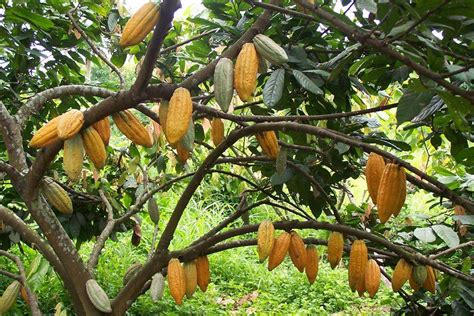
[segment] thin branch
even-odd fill
[[[458,74],[469,71],[471,69],[474,67],[474,62],[472,62],[467,65],[457,70],[447,73],[441,74],[442,77],[445,78],[453,76],[457,74]]]
[[[462,248],[466,247],[470,247],[474,246],[474,241],[470,241],[458,245],[454,247],[447,249],[436,254],[430,256],[431,259],[436,259],[440,257],[451,253]]]
[[[22,280],[20,275],[15,274],[5,270],[1,270],[0,268],[0,274],[12,279],[16,280],[20,282],[22,281],[20,280]]]
[[[197,35],[179,43],[175,44],[165,48],[161,51],[161,55],[165,54],[177,48],[186,44],[202,38],[207,36],[216,32],[218,30],[210,30],[198,35]]]

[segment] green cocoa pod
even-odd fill
[[[151,284],[150,287],[150,295],[153,302],[157,302],[159,300],[163,297],[164,287],[164,276],[160,273],[156,273],[152,278]]]
[[[137,274],[142,267],[142,264],[140,263],[134,263],[128,268],[124,275],[123,280],[123,285],[126,285],[133,276]]]
[[[215,69],[214,76],[214,90],[215,98],[220,107],[221,107],[222,111],[227,112],[229,108],[233,95],[233,63],[230,59],[226,58],[221,58],[217,64]]]
[[[19,282],[15,280],[6,288],[3,294],[0,298],[0,315],[4,314],[12,307],[15,302],[19,292],[20,288],[20,284]]]
[[[262,56],[267,60],[273,64],[278,65],[288,62],[288,57],[284,49],[276,43],[270,38],[262,34],[258,34],[253,38],[253,42],[258,53]]]
[[[420,286],[423,286],[427,277],[427,271],[426,267],[422,265],[417,265],[419,266],[415,266],[412,273],[413,273],[413,277],[415,282]]]
[[[69,196],[67,192],[57,183],[51,178],[45,177],[42,182],[41,186],[41,190],[48,203],[53,207],[59,211],[64,214],[73,214],[73,208],[72,201]]]
[[[150,218],[155,225],[158,225],[160,219],[160,215],[157,203],[153,196],[148,200],[148,211]]]
[[[95,307],[100,311],[106,313],[111,313],[112,311],[111,304],[109,299],[106,293],[94,279],[89,279],[86,283],[86,291],[90,300]]]

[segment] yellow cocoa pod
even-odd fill
[[[97,131],[92,127],[90,127],[81,132],[83,144],[86,153],[94,165],[96,169],[101,169],[105,164],[107,156],[104,144]]]
[[[189,262],[185,262],[183,267],[185,276],[186,292],[186,297],[190,299],[196,290],[197,286],[197,270],[195,261],[194,260]]]
[[[338,232],[331,232],[331,233],[328,240],[328,250],[327,248],[328,253],[327,257],[331,267],[333,269],[337,266],[342,258],[344,249],[344,245],[343,234]]]
[[[168,284],[170,291],[171,296],[172,296],[177,304],[181,305],[186,292],[185,273],[182,265],[177,258],[172,258],[168,264]]]
[[[105,146],[108,146],[110,139],[111,132],[110,129],[110,122],[108,117],[106,117],[96,122],[92,125],[95,130],[97,131]]]
[[[377,203],[378,216],[381,222],[384,223],[389,219],[391,215],[397,216],[399,213],[405,201],[406,195],[406,175],[403,167],[390,163],[385,166],[380,183],[377,195]]]
[[[184,137],[188,130],[188,127],[191,121],[192,115],[192,111],[193,107],[190,93],[187,89],[179,87],[175,90],[170,100],[166,115],[165,134],[169,143],[172,145],[175,145]]]
[[[288,232],[283,232],[275,239],[273,248],[269,256],[268,263],[268,270],[271,271],[279,265],[284,259],[288,252],[290,246],[291,236]]]
[[[253,43],[247,43],[242,46],[240,53],[237,58],[234,69],[234,86],[239,96],[242,101],[248,101],[251,97],[256,87],[258,69],[259,67],[259,57]]]
[[[293,231],[289,234],[291,235],[290,242],[289,252],[291,261],[292,261],[295,266],[299,271],[299,272],[303,272],[306,264],[307,258],[306,250],[304,242],[302,238],[294,231]]]
[[[265,261],[265,260],[270,254],[274,245],[274,232],[275,230],[273,224],[270,220],[263,220],[259,226],[257,234],[257,249],[260,263]]]
[[[213,118],[211,122],[211,138],[213,143],[216,147],[223,141],[224,137],[224,125],[221,119],[219,118]]]
[[[4,315],[12,306],[15,302],[19,292],[21,284],[17,281],[15,280],[7,287],[0,298],[0,315]]]
[[[430,266],[426,266],[427,272],[427,276],[423,285],[423,288],[432,293],[435,294],[436,290],[436,277],[434,269]]]
[[[159,109],[159,113],[160,124],[162,128],[163,133],[167,134],[166,133],[166,127],[167,115],[169,106],[169,102],[165,100],[163,100],[160,105]]]
[[[152,2],[150,2],[143,5],[129,20],[125,26],[122,33],[119,45],[124,48],[130,46],[140,43],[153,29],[158,22],[159,18],[159,5]]]
[[[176,149],[177,151],[177,157],[178,161],[182,164],[185,164],[188,159],[189,159],[190,155],[190,153],[184,146],[181,142],[179,142]]]
[[[305,272],[307,276],[308,280],[310,284],[313,284],[317,277],[319,269],[319,256],[318,251],[315,245],[307,245],[306,250],[306,257]]]
[[[153,120],[150,121],[152,121],[154,136],[155,134],[155,139],[159,139],[161,132],[161,127],[159,123]],[[160,104],[155,104],[157,105],[153,106],[152,111],[159,116],[160,110]]]
[[[365,288],[369,294],[370,297],[373,298],[379,289],[381,277],[380,267],[374,259],[370,259],[367,264],[365,275]]]
[[[351,247],[348,273],[349,271],[349,284],[352,291],[359,290],[360,292],[365,285],[365,273],[368,260],[368,251],[364,240],[355,240]]]
[[[277,137],[275,132],[273,131],[264,131],[266,132],[257,133],[256,136],[257,140],[263,151],[268,157],[273,159],[277,159],[280,150]]]
[[[209,262],[207,256],[201,256],[196,259],[197,281],[198,285],[202,292],[206,292],[208,285],[210,282],[210,275]]]
[[[60,116],[54,118],[41,127],[34,135],[30,141],[29,146],[33,148],[41,148],[46,147],[50,145],[54,142],[58,140],[57,127],[60,117]]]
[[[41,186],[41,190],[48,203],[63,214],[72,214],[73,208],[72,202],[67,192],[57,183],[52,179],[48,177],[45,177],[42,182]]]
[[[376,204],[377,200],[377,195],[380,183],[385,166],[385,162],[382,156],[381,156],[373,152],[369,154],[369,155],[365,169],[365,174],[368,192],[374,204]]]
[[[407,262],[402,258],[398,262],[393,272],[392,281],[392,288],[394,292],[398,292],[401,289],[405,282],[409,280],[412,274],[412,265]]]
[[[129,110],[125,110],[117,113],[112,114],[113,121],[121,132],[129,139],[134,143],[146,147],[153,147],[153,140],[150,136],[147,129],[141,123],[135,115]]]
[[[77,181],[80,177],[82,171],[84,152],[83,142],[80,135],[75,135],[75,136],[65,141],[64,144],[63,165],[66,173],[71,181]]]
[[[415,291],[415,292],[419,290],[420,289],[420,285],[418,285],[414,278],[413,273],[412,274],[410,277],[409,282],[410,287]]]
[[[84,122],[84,116],[81,110],[73,109],[60,116],[57,125],[57,133],[59,138],[63,140],[69,139],[77,134],[81,129]]]
[[[454,208],[454,214],[457,215],[466,215],[466,212],[464,207],[460,205],[455,205]]]

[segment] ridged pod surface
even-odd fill
[[[374,259],[370,259],[367,264],[365,275],[365,288],[371,298],[373,298],[379,289],[381,277],[380,267]]]
[[[426,266],[427,270],[427,276],[425,281],[423,285],[423,288],[432,293],[435,294],[436,290],[436,286],[435,288],[436,282],[436,278],[434,269],[430,266]]]
[[[405,201],[406,195],[406,175],[403,167],[390,163],[385,166],[380,183],[377,195],[377,204],[378,216],[381,222],[384,223],[389,219],[391,215],[397,216],[399,213]]]
[[[213,118],[211,121],[211,137],[213,144],[217,147],[224,139],[224,125],[221,119],[219,118]]]
[[[259,57],[253,43],[247,43],[243,45],[241,50],[237,58],[236,63],[234,69],[234,86],[239,96],[242,101],[248,101],[251,97],[256,87],[258,69],[259,67]]]
[[[197,279],[198,286],[199,286],[202,292],[206,292],[208,285],[210,282],[210,273],[209,262],[207,256],[201,256],[196,259]]]
[[[260,262],[264,262],[265,260],[270,254],[273,248],[275,239],[274,234],[275,230],[273,224],[270,220],[265,220],[260,223],[257,233],[257,250]]]
[[[216,101],[222,110],[222,111],[227,112],[229,108],[233,95],[234,66],[232,60],[225,58],[221,58],[218,62],[215,68],[214,75],[214,93]]]
[[[258,53],[271,63],[276,65],[280,65],[288,61],[288,57],[284,49],[270,38],[262,34],[258,34],[253,38],[253,42]]]
[[[130,110],[125,110],[112,114],[114,122],[120,131],[129,139],[134,143],[146,147],[153,147],[153,140],[145,127],[138,119]]]
[[[319,269],[319,256],[318,251],[315,245],[307,245],[306,250],[306,257],[305,272],[307,277],[310,284],[313,284],[317,277]]]
[[[108,146],[110,139],[111,134],[109,117],[106,117],[96,122],[92,125],[95,130],[97,131],[105,146]]]
[[[143,5],[129,20],[125,26],[122,33],[121,38],[119,43],[121,47],[126,47],[134,45],[142,41],[153,29],[157,23],[159,18],[159,7],[156,3],[150,2]]]
[[[350,255],[348,273],[349,271],[349,284],[352,291],[359,290],[363,287],[365,287],[365,273],[368,260],[368,251],[364,240],[355,240],[351,247]]]
[[[57,133],[59,138],[63,140],[69,139],[77,134],[81,129],[84,122],[84,116],[81,111],[76,109],[72,109],[60,116],[57,126]]]
[[[289,251],[290,258],[293,263],[295,266],[299,271],[299,272],[303,272],[305,268],[307,257],[305,245],[303,240],[295,231],[291,231],[290,235],[291,235]]]
[[[381,156],[373,152],[369,154],[365,169],[365,174],[367,186],[368,191],[373,203],[376,204],[377,200],[377,195],[380,183],[385,166],[385,162],[382,156]]]
[[[291,236],[288,232],[282,232],[275,240],[273,248],[269,256],[268,263],[268,270],[271,271],[279,265],[284,259],[288,252],[290,246]]]
[[[64,214],[73,214],[73,208],[72,201],[69,196],[67,192],[57,183],[52,179],[46,176],[41,183],[41,190],[44,196],[50,205],[56,209],[60,212]]]
[[[162,100],[162,101],[159,108],[159,113],[160,124],[162,128],[162,132],[166,135],[166,127],[167,115],[169,106],[169,102],[165,100]]]
[[[104,144],[99,134],[93,127],[89,127],[81,132],[84,149],[86,153],[94,165],[96,169],[101,169],[105,164],[107,156]]]
[[[402,258],[398,262],[394,269],[392,277],[392,288],[394,292],[397,292],[401,289],[405,282],[409,280],[412,273],[412,265],[407,262]]]
[[[327,257],[331,267],[333,269],[337,266],[342,258],[344,249],[344,245],[343,234],[339,232],[331,232],[331,233],[328,240],[328,245],[327,250],[328,254]]]
[[[421,287],[421,286],[417,284],[415,280],[414,281],[413,272],[411,276],[410,275],[409,283],[410,287],[415,291],[418,291]]]
[[[153,302],[157,302],[159,300],[163,297],[164,287],[164,276],[160,273],[156,273],[152,278],[152,279],[150,287],[150,295],[151,299]]]
[[[48,146],[54,142],[59,139],[57,133],[57,127],[59,120],[60,116],[54,118],[41,127],[33,136],[28,145],[33,148],[42,148]]]
[[[422,286],[426,280],[427,276],[427,270],[426,266],[420,265],[418,265],[413,268],[412,275],[411,275],[416,283],[418,284],[416,285]]]
[[[132,277],[136,275],[141,269],[142,268],[142,264],[140,263],[135,263],[128,267],[124,275],[123,280],[123,285],[126,285]]]
[[[7,287],[0,298],[0,315],[2,315],[6,313],[12,306],[15,302],[19,292],[21,284],[17,281],[15,280]]]
[[[186,293],[186,297],[190,299],[195,292],[197,287],[197,270],[195,261],[193,260],[194,261],[185,262],[183,267],[185,275]]]
[[[257,140],[263,151],[268,157],[273,159],[277,159],[280,150],[277,137],[275,132],[273,131],[264,131],[266,132],[257,133],[256,136]]]
[[[176,258],[172,258],[168,264],[168,284],[170,291],[171,295],[174,299],[177,304],[181,305],[186,292],[185,274],[181,262]]]
[[[84,149],[82,139],[80,135],[75,135],[75,136],[65,141],[64,144],[63,165],[66,173],[71,181],[77,181],[80,177],[82,169],[83,163],[84,153]]]
[[[171,145],[175,145],[183,138],[187,131],[190,123],[191,122],[192,110],[193,107],[190,93],[187,89],[179,87],[175,90],[169,102],[169,105],[167,111],[165,129],[165,135],[168,141]]]
[[[94,279],[89,279],[86,283],[86,291],[90,300],[95,307],[100,311],[106,313],[111,313],[112,311],[110,300],[106,293]]]

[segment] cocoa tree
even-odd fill
[[[472,249],[470,226],[474,209],[471,186],[458,184],[469,179],[472,168],[472,115],[473,95],[472,8],[467,1],[341,1],[350,10],[354,10],[354,20],[334,11],[333,2],[315,3],[308,1],[271,1],[203,2],[210,17],[189,19],[193,26],[188,39],[177,42],[184,25],[173,24],[174,13],[181,7],[178,0],[166,0],[150,6],[120,34],[128,18],[106,0],[100,5],[89,3],[74,5],[60,0],[45,4],[34,1],[1,4],[2,31],[0,125],[2,135],[0,169],[2,173],[0,217],[2,225],[2,246],[6,251],[18,243],[35,249],[49,262],[63,282],[77,314],[100,315],[110,303],[94,282],[96,269],[107,240],[120,231],[133,230],[134,242],[139,243],[141,235],[138,217],[149,215],[163,229],[148,257],[133,272],[124,286],[110,302],[111,314],[123,315],[138,296],[145,294],[157,273],[173,275],[173,283],[182,277],[173,257],[185,262],[231,248],[255,245],[258,223],[229,228],[230,224],[260,205],[273,206],[281,220],[272,223],[275,230],[289,232],[296,229],[325,230],[344,234],[346,252],[354,240],[366,240],[369,257],[374,259],[388,278],[385,267],[394,267],[401,258],[411,266],[428,266],[442,273],[442,278],[472,287],[474,277],[462,267],[462,260],[451,255]],[[341,207],[348,179],[362,176],[368,153],[374,153],[406,173],[410,191],[425,190],[434,196],[432,205],[443,205],[448,211],[457,206],[456,223],[441,225],[452,216],[447,212],[441,221],[428,221],[425,227],[402,227],[378,222],[382,201],[362,222],[358,213]],[[240,200],[233,214],[183,249],[170,251],[170,243],[198,187],[213,173],[248,184],[238,197],[237,192],[225,192],[231,198]],[[428,160],[423,171],[409,162],[410,145],[372,130],[374,122],[363,115],[396,109],[396,123],[418,135],[424,147],[449,148],[452,158],[446,168],[456,179],[442,182],[433,170],[441,170],[440,159]],[[64,170],[69,168],[59,152],[78,131],[91,162],[78,170],[82,185],[68,180]],[[158,223],[154,195],[182,183],[185,187],[167,223]],[[133,143],[127,150],[117,151],[103,142],[108,127],[93,125],[110,118]],[[402,245],[390,230],[437,234],[446,243],[428,251],[413,238]],[[0,254],[12,259],[20,272],[0,271],[25,287],[33,314],[40,314],[40,304],[28,287],[21,259],[4,250]],[[91,63],[110,69],[116,80],[94,83],[82,73]],[[134,81],[129,87],[120,69],[129,54],[140,60]],[[161,140],[151,136],[134,116],[138,111],[157,123],[155,133],[161,128]],[[170,171],[167,152],[176,152],[181,164],[192,158],[192,167]],[[79,244],[95,237],[95,244],[86,263],[79,256]],[[435,308],[417,303],[420,297],[399,289],[410,309]],[[53,118],[77,109],[62,128],[50,124]],[[452,298],[461,306],[471,306],[473,301],[458,293]],[[212,142],[204,136],[205,121],[212,120]],[[125,185],[123,175],[138,174],[135,185]],[[326,245],[326,241],[307,237],[305,244]],[[231,79],[243,103],[223,81]],[[461,241],[452,227],[464,226]],[[37,132],[41,126],[54,126],[48,133]],[[167,122],[160,122],[170,101]],[[123,171],[124,159],[134,170]],[[158,101],[163,112],[151,108]],[[229,63],[236,60],[233,76]],[[320,221],[323,212],[331,221]],[[237,172],[227,166],[243,166]],[[370,202],[354,206],[361,210]],[[417,130],[430,130],[428,137]],[[216,67],[224,58],[228,64]],[[15,297],[20,289],[15,282]],[[36,134],[40,145],[31,138]]]

